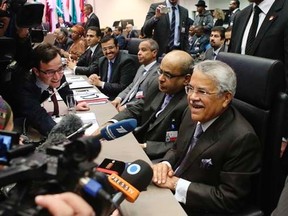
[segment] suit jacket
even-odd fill
[[[141,92],[142,90],[144,95],[148,88],[147,84],[158,77],[157,69],[159,68],[159,63],[156,62],[149,70],[145,76],[143,76],[143,73],[144,67],[142,64],[139,68],[134,78],[132,83],[123,90],[117,97],[120,97],[122,100],[123,101],[126,97],[130,91],[136,84],[138,81],[139,79],[140,81],[138,91],[140,88]],[[129,106],[130,104],[137,100],[136,95],[128,102]]]
[[[87,32],[88,27],[93,26],[98,27],[100,30],[100,23],[98,17],[94,14],[96,13],[92,13],[93,14],[89,17],[91,18],[88,18],[85,24],[85,29]]]
[[[101,78],[101,80],[105,82],[104,87],[105,88],[99,88],[100,90],[101,91],[109,97],[109,100],[113,100],[116,96],[130,84],[133,80],[137,70],[137,65],[134,59],[128,54],[124,52],[120,51],[119,52],[119,53],[116,57],[112,67],[112,74],[110,82],[107,82],[108,66],[108,59],[104,56],[99,59],[99,74]]]
[[[24,82],[20,82],[13,86],[13,93],[14,99],[12,105],[12,109],[16,119],[17,117],[26,118],[28,124],[29,124],[43,135],[47,135],[56,123],[54,121],[51,116],[50,116],[42,105],[42,103],[48,99],[50,93],[46,92],[41,93],[41,89],[36,85],[36,78],[34,74],[31,74]],[[66,96],[73,93],[69,86],[66,86],[58,91],[62,99],[66,102]],[[60,85],[66,81],[64,74]]]
[[[91,74],[96,73],[94,74],[99,74],[99,60],[103,55],[102,48],[100,44],[98,44],[92,56],[92,59],[88,48],[79,58],[78,63],[77,61],[77,66],[75,70],[75,74],[80,75],[85,75],[89,77]]]
[[[224,20],[222,19],[217,19],[214,24],[214,28],[216,26],[223,26],[224,22]]]
[[[198,38],[196,35],[192,36],[196,38],[193,38],[193,40],[192,45],[190,47],[190,54],[195,57],[197,54],[201,54],[201,53],[205,52],[207,44],[209,44],[209,37],[205,34],[204,34],[198,39]]]
[[[275,59],[281,60],[285,65],[286,79],[286,86],[288,86],[288,18],[287,14],[288,8],[288,1],[284,0],[276,0],[273,4],[266,16],[258,32],[252,47],[252,55],[266,58]],[[241,53],[241,45],[244,32],[253,9],[253,5],[251,4],[236,15],[233,26],[232,32],[238,32],[234,34],[232,33],[229,51],[236,53]]]
[[[114,38],[116,38],[120,49],[122,50],[126,48],[126,40],[124,36],[123,35],[119,35]]]
[[[234,19],[237,13],[239,13],[241,10],[238,8],[233,14],[231,11],[231,15],[230,13],[228,17],[229,17],[229,24],[228,22],[229,26],[232,26],[234,21]]]
[[[67,37],[67,40],[65,44],[61,43],[60,43],[56,40],[55,39],[54,45],[60,49],[63,49],[64,51],[68,51],[72,44],[73,44],[73,40],[69,37]]]
[[[171,148],[175,140],[168,139],[167,132],[172,131],[171,125],[173,125],[175,131],[178,131],[179,127],[182,117],[182,115],[187,105],[186,95],[184,89],[176,94],[174,96],[164,110],[163,110],[156,119],[155,115],[160,109],[166,94],[159,90],[158,82],[157,78],[149,84],[149,88],[146,93],[144,99],[137,100],[132,106],[128,106],[124,111],[118,113],[113,119],[120,120],[131,118],[136,118],[137,120],[138,127],[134,134],[139,143],[147,143],[147,147],[145,150],[150,159],[158,159],[162,158],[167,151]]]
[[[130,30],[132,31],[127,34],[127,38],[138,38],[139,36],[138,32],[135,30]]]
[[[66,22],[64,22],[65,28],[72,27],[73,25],[69,22],[64,21]],[[56,26],[56,28],[60,28],[60,23],[57,23]]]
[[[162,15],[158,21],[154,19],[155,11],[157,7],[157,6],[161,4],[166,5],[166,2],[159,2],[161,3],[157,3],[151,4],[151,5],[148,12],[146,16],[146,19],[143,28],[144,34],[148,37],[152,37],[153,34],[153,39],[158,42],[159,47],[158,56],[161,56],[162,54],[167,52],[167,48],[169,41],[170,31],[170,27],[169,14],[163,15]],[[182,6],[178,5],[180,18],[179,22],[180,24],[179,28],[180,34],[180,49],[189,52],[188,35],[189,29],[188,10]]]
[[[213,53],[214,48],[212,47],[209,48],[209,50],[208,48],[204,54],[204,60],[214,60],[214,51]],[[225,43],[220,49],[219,53],[222,52],[226,51],[225,50]]]
[[[179,173],[179,177],[187,180],[191,182],[188,188],[184,209],[188,214],[192,214],[196,212],[217,213],[226,213],[237,212],[247,205],[251,191],[251,178],[258,174],[260,170],[261,152],[260,143],[256,134],[251,126],[235,108],[230,107],[219,116],[207,129],[200,137],[194,148],[189,156],[190,160],[184,166],[182,173]],[[181,160],[185,156],[195,129],[197,124],[191,120],[191,114],[190,109],[187,109],[180,127],[177,141],[171,150],[165,155],[164,160],[168,161],[175,170],[179,165]]]
[[[282,189],[281,195],[276,208],[275,209],[272,213],[271,216],[286,216],[288,211],[288,205],[287,207],[288,197],[288,178],[287,176],[286,180],[283,190]]]

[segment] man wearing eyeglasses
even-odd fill
[[[261,151],[260,143],[256,134],[252,127],[236,109],[230,104],[236,90],[236,76],[232,69],[226,64],[219,61],[207,60],[195,65],[190,82],[185,88],[186,90],[189,109],[184,112],[183,119],[180,126],[178,138],[174,146],[167,153],[162,162],[153,166],[154,175],[152,180],[157,186],[170,189],[175,193],[175,197],[181,204],[188,215],[226,215],[238,212],[247,208],[250,199],[252,178],[259,173],[260,169]]]
[[[134,130],[134,134],[139,143],[151,160],[160,160],[164,155],[172,146],[178,136],[178,131],[180,123],[182,119],[182,115],[187,105],[186,96],[184,88],[189,82],[193,65],[193,59],[187,52],[176,50],[165,55],[158,71],[159,76],[146,85],[150,87],[148,88],[144,98],[138,100],[130,106],[130,105],[111,119],[111,122],[119,121],[124,119],[133,118],[137,118],[138,128]]]
[[[51,97],[52,101],[52,95],[55,95],[56,90],[66,102],[66,96],[73,93],[68,84],[64,75],[64,67],[61,61],[60,51],[53,45],[47,43],[43,43],[34,48],[33,65],[31,72],[24,82],[18,83],[13,86],[14,90],[13,95],[14,98],[12,108],[16,118],[21,117],[26,118],[28,124],[29,124],[43,135],[47,135],[55,124],[56,124],[52,118],[42,105],[42,103]],[[90,110],[86,103],[81,102],[77,104],[76,110]],[[54,106],[54,114],[57,115],[56,111]]]

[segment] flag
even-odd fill
[[[74,24],[78,23],[77,22],[77,12],[76,7],[75,0],[71,0],[70,5],[70,10],[71,22]]]
[[[51,15],[52,11],[51,5],[49,1],[46,1],[46,5],[45,16],[46,22],[50,23],[49,24],[49,28],[51,31],[52,27],[52,19]]]
[[[64,14],[62,0],[56,0],[56,12],[58,17],[63,17],[64,19]]]
[[[84,10],[85,0],[80,0],[79,3],[81,14],[80,21],[83,23],[85,21],[85,17]]]

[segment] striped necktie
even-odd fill
[[[170,50],[173,50],[174,45],[175,31],[176,21],[176,17],[175,13],[176,7],[174,6],[172,6],[172,17],[170,26],[170,30],[169,45],[168,45]]]

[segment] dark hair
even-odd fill
[[[233,0],[235,3],[238,9],[240,6],[240,1],[238,0]]]
[[[232,31],[232,26],[228,26],[225,31],[226,32]]]
[[[96,32],[96,36],[98,37],[102,37],[102,33],[100,29],[101,28],[99,28],[95,26],[90,26],[86,29],[88,30],[86,31],[91,30]]]
[[[220,36],[222,40],[225,39],[225,27],[220,26],[216,26],[212,28],[211,31],[211,32],[215,31],[220,33]]]
[[[91,11],[93,11],[93,8],[91,4],[85,4],[84,7],[85,7]]]
[[[119,30],[117,31],[120,31],[122,33],[123,32],[123,28],[121,26],[118,26],[114,28]]]
[[[33,67],[39,68],[40,66],[40,62],[47,63],[54,59],[57,55],[61,55],[60,52],[60,50],[55,46],[49,43],[44,42],[40,44],[33,50]]]
[[[118,43],[117,39],[113,36],[109,35],[105,35],[101,40],[100,42],[101,44],[104,43],[109,42],[107,41],[113,40],[114,41],[114,45],[117,46],[118,44]]]

